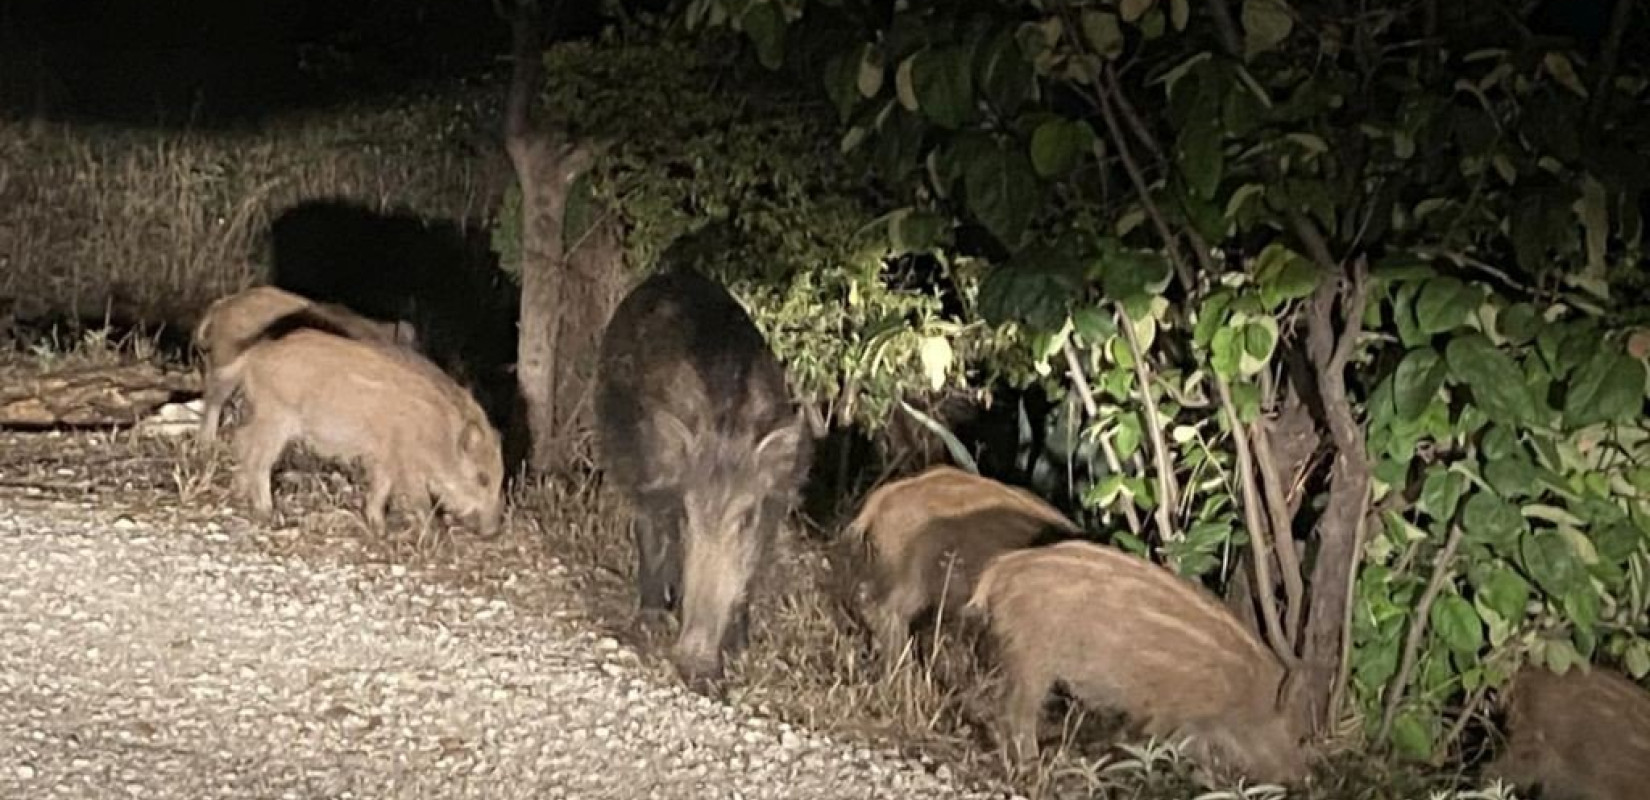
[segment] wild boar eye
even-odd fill
[[[477,485],[483,488],[487,487],[489,483],[488,479],[485,473],[477,472],[475,478]]]

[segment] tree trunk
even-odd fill
[[[530,111],[543,75],[535,2],[521,0],[512,19],[514,63],[506,108],[505,143],[521,192],[520,263],[521,298],[516,375],[530,437],[529,464],[536,473],[563,473],[577,461],[580,443],[589,424],[597,340],[625,282],[618,229],[610,217],[603,216],[575,241],[565,241],[569,194],[577,178],[593,164],[600,148],[533,125]]]
[[[1311,604],[1304,637],[1303,665],[1310,671],[1305,685],[1310,717],[1319,734],[1332,728],[1338,710],[1339,678],[1343,665],[1347,613],[1367,516],[1371,480],[1364,435],[1354,416],[1346,390],[1345,369],[1361,331],[1361,319],[1368,289],[1366,267],[1361,261],[1345,273],[1327,275],[1311,300],[1308,345],[1324,417],[1335,451],[1328,503],[1318,525],[1319,548],[1311,577]],[[1333,312],[1338,303],[1342,323],[1336,326]]]

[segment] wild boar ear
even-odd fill
[[[695,449],[696,437],[691,429],[677,416],[668,412],[661,411],[654,413],[650,419],[650,432],[654,479],[649,482],[648,488],[654,489],[681,484],[688,467],[689,456]]]
[[[754,451],[757,462],[763,466],[764,474],[776,480],[793,472],[805,434],[809,427],[805,411],[799,411],[795,420],[766,434],[757,444]]]

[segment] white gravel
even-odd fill
[[[563,619],[411,576],[399,567],[370,568],[275,559],[246,545],[244,522],[165,531],[85,504],[31,502],[0,495],[0,798],[490,798],[746,798],[993,797],[943,780],[910,760],[829,740],[686,692],[639,666],[629,650]]]

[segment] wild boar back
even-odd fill
[[[227,378],[241,385],[252,408],[252,418],[236,437],[240,482],[259,516],[267,518],[273,511],[269,477],[276,460],[289,442],[300,439],[325,458],[362,458],[371,477],[365,512],[371,528],[383,530],[385,505],[393,492],[422,507],[434,493],[452,513],[472,517],[486,534],[497,529],[502,502],[503,465],[498,436],[474,399],[434,367],[374,345],[301,328],[250,347],[226,367]]]
[[[1193,735],[1193,757],[1209,768],[1231,767],[1255,780],[1291,782],[1305,775],[1306,767],[1298,727],[1295,688],[1279,659],[1239,623],[1210,593],[1161,567],[1118,550],[1085,541],[1071,541],[1000,555],[984,569],[967,610],[986,619],[1008,679],[1003,721],[1009,743],[1021,758],[1036,754],[1036,727],[1042,703],[1057,681],[1085,703],[1126,713],[1150,735]]]
[[[1539,665],[1527,665],[1514,678],[1504,700],[1510,734],[1506,751],[1485,770],[1486,775],[1499,777],[1528,791],[1538,785],[1547,800],[1636,800],[1650,795],[1650,692],[1616,671],[1597,665],[1587,668],[1574,665],[1561,676]]]

